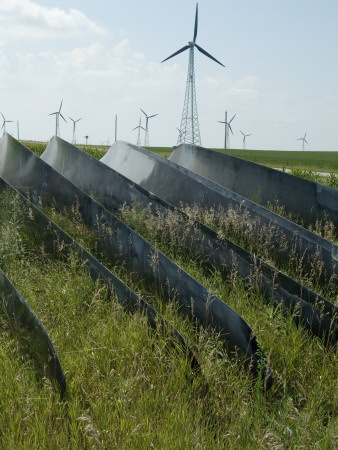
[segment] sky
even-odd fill
[[[6,123],[6,130],[17,138],[17,120],[19,124],[20,139],[48,141],[55,133],[55,116],[48,115],[58,110],[63,99],[62,113],[67,121],[59,124],[62,139],[71,141],[73,124],[69,118],[80,119],[76,127],[77,143],[84,143],[87,134],[89,145],[115,141],[115,118],[117,114],[117,139],[136,143],[139,118],[146,126],[140,107],[149,115],[159,114],[148,122],[150,146],[176,146],[183,106],[188,64],[188,50],[165,62],[160,62],[193,39],[196,2],[191,0],[95,0],[0,0],[0,110],[11,123]],[[338,151],[338,0],[255,0],[238,0],[234,3],[223,0],[200,0],[197,43],[225,65],[225,69],[195,50],[195,80],[201,140],[204,147],[222,148],[224,144],[224,125],[220,124],[228,110],[228,119],[237,114],[232,123],[233,133],[230,137],[230,148],[242,148],[242,131],[249,136],[246,142],[247,149],[278,150],[301,150],[302,142],[297,140],[307,134],[306,150]]]

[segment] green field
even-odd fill
[[[274,151],[252,150],[242,150],[228,149],[227,154],[242,158],[251,161],[271,167],[280,168],[294,168],[309,169],[322,172],[333,172],[338,173],[338,152],[312,151]],[[213,149],[217,151],[224,152],[224,150]]]

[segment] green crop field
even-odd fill
[[[227,154],[242,158],[251,161],[271,167],[280,168],[294,168],[309,169],[322,172],[333,172],[338,173],[338,152],[312,151],[274,151],[252,150],[242,150],[228,149]],[[214,149],[220,152],[224,152],[224,150],[218,149]]]

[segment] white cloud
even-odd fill
[[[259,96],[259,92],[257,88],[257,85],[259,81],[259,77],[248,75],[234,83],[232,87],[228,89],[228,93],[231,97],[239,99],[250,100],[257,100]]]
[[[0,38],[4,40],[9,38],[26,39],[45,39],[59,37],[96,35],[105,35],[107,31],[90,20],[80,11],[75,9],[65,10],[55,7],[50,8],[42,6],[31,0],[0,0]]]
[[[122,57],[125,56],[128,50],[128,39],[124,39],[116,45],[114,46],[113,51],[113,55],[118,57]]]

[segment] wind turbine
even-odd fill
[[[296,139],[299,140],[303,141],[302,142],[302,151],[304,151],[304,146],[305,142],[307,145],[308,143],[306,139],[307,132],[306,131],[303,138]]]
[[[86,142],[86,146],[88,144],[88,140],[89,136],[87,135],[85,136]]]
[[[196,5],[195,22],[193,40],[188,42],[189,43],[162,61],[163,62],[189,49],[189,58],[187,79],[184,104],[180,128],[181,132],[177,144],[188,143],[195,145],[201,145],[197,107],[195,85],[194,54],[194,49],[195,47],[203,54],[217,63],[224,67],[224,65],[198,45],[196,42],[198,27],[198,2]]]
[[[227,118],[227,111],[225,111],[225,121],[219,121],[217,122],[225,124],[225,136],[224,145],[224,149],[225,151],[228,147],[229,149],[229,128],[232,134],[233,134],[233,131],[231,125],[232,120],[235,118],[236,114],[235,114],[228,123]]]
[[[72,144],[76,144],[76,123],[82,119],[83,118],[80,118],[76,120],[73,119],[69,116],[68,115],[69,119],[73,122],[73,129]]]
[[[6,130],[6,123],[10,123],[14,121],[10,120],[6,120],[2,112],[1,114],[3,119],[3,123],[2,128],[4,131],[5,134]]]
[[[66,120],[61,113],[62,103],[63,105],[63,100],[62,100],[58,111],[55,112],[48,115],[55,115],[56,117],[56,128],[55,135],[58,136],[59,136],[59,129],[60,131],[59,122],[59,117],[61,116],[64,121],[67,122]]]
[[[141,116],[139,120],[139,125],[132,129],[133,132],[136,129],[138,129],[138,136],[136,145],[140,147],[141,145],[141,135],[140,137],[141,130],[142,128],[145,132],[147,130],[141,126]]]
[[[154,114],[150,116],[148,116],[145,112],[145,111],[140,108],[141,112],[142,111],[146,118],[145,134],[145,138],[144,145],[145,147],[149,146],[149,140],[148,123],[149,119],[150,119],[160,114]]]
[[[242,133],[243,137],[243,148],[245,151],[246,147],[246,137],[253,135],[251,134],[244,134],[241,130],[240,132]]]

